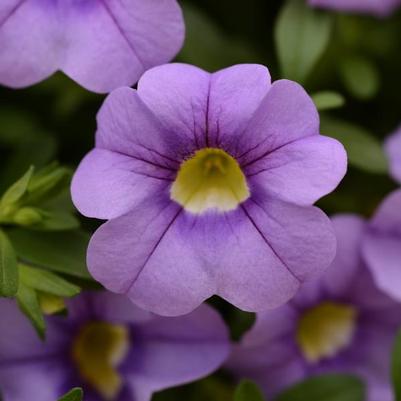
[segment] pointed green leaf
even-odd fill
[[[1,200],[0,205],[1,209],[12,205],[19,201],[26,192],[34,171],[34,167],[31,166],[25,174],[6,191]]]
[[[328,91],[322,91],[312,95],[312,98],[316,106],[319,111],[323,111],[342,107],[345,103],[345,99],[342,95],[336,92]]]
[[[279,15],[275,28],[275,40],[282,73],[284,77],[300,82],[304,82],[326,49],[329,43],[333,25],[333,18],[331,14],[315,9],[306,5],[305,1],[299,0],[288,0]]]
[[[235,392],[234,397],[234,401],[265,401],[265,399],[261,391],[257,385],[251,381],[247,380],[243,380],[238,386]]]
[[[17,257],[14,249],[9,239],[4,231],[0,230],[0,296],[11,297],[16,295],[18,288],[18,274]]]
[[[71,390],[68,393],[61,397],[58,401],[82,401],[83,399],[83,390],[80,388],[75,388]]]
[[[57,272],[86,279],[91,278],[86,267],[86,251],[90,236],[86,233],[80,230],[57,232],[51,232],[29,231],[15,228],[9,231],[9,236],[14,245],[19,258],[30,265],[36,266]]]
[[[45,333],[46,325],[40,305],[37,293],[33,289],[21,282],[17,294],[17,299],[19,307],[31,322],[36,330],[38,334],[42,339],[45,337]]]
[[[76,295],[80,292],[80,288],[75,285],[70,283],[64,279],[48,271],[43,270],[36,268],[31,267],[24,265],[20,265],[20,280],[26,285],[38,291],[62,297],[72,297]]]
[[[391,370],[391,374],[393,386],[395,397],[395,401],[401,401],[401,330],[397,336],[394,345],[392,355]]]
[[[310,378],[286,390],[277,397],[275,401],[303,401],[307,400],[320,401],[365,401],[365,387],[363,383],[360,379],[353,376],[337,374],[333,374],[331,375],[323,375]]]

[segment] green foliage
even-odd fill
[[[399,331],[395,341],[392,353],[391,368],[391,375],[395,397],[395,401],[401,401],[401,331]]]
[[[311,72],[328,46],[333,26],[333,20],[331,14],[315,10],[308,6],[301,0],[287,0],[276,22],[275,33],[276,47],[283,77],[303,83]]]
[[[383,148],[381,144],[370,132],[365,129],[348,122],[337,119],[330,118],[323,116],[321,123],[321,129],[322,133],[337,139],[343,144],[348,154],[348,159],[350,164],[362,170],[372,173],[380,174],[387,173],[388,169],[388,162]]]
[[[58,401],[82,401],[83,399],[83,392],[81,388],[75,388],[71,390],[68,393],[61,397]]]
[[[312,95],[312,98],[316,106],[319,111],[325,111],[342,107],[345,103],[344,97],[340,94],[336,92],[328,91],[322,91]]]
[[[274,401],[304,401],[308,400],[319,401],[365,401],[365,388],[360,379],[352,376],[336,374],[331,375],[323,375],[310,378],[286,390],[277,397]]]
[[[17,257],[15,251],[9,239],[5,233],[0,229],[0,296],[11,297],[16,295],[18,288],[18,280]]]
[[[234,397],[234,401],[265,401],[265,399],[261,391],[256,384],[251,381],[247,380],[243,380],[238,386],[235,392]]]

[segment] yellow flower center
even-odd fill
[[[72,352],[72,356],[81,378],[102,396],[103,400],[110,401],[116,399],[123,385],[123,380],[116,368],[122,361],[128,353],[129,345],[129,334],[128,330],[125,326],[117,325],[101,322],[92,322],[83,326],[73,344]]]
[[[357,311],[351,306],[343,304],[330,302],[325,302],[306,312],[299,321],[297,332],[297,342],[306,360],[312,363],[316,363],[325,358],[332,357],[350,345],[356,329],[357,317]]]
[[[220,212],[226,212],[234,210],[251,195],[244,175],[239,165],[235,159],[221,149],[213,148],[205,148],[196,152],[193,157],[183,163],[171,188],[171,199],[183,206],[185,210],[195,214],[200,214],[208,210],[214,209]]]

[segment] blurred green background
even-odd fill
[[[335,193],[319,202],[328,214],[340,212],[355,212],[369,216],[383,197],[398,185],[388,175],[386,161],[382,148],[383,141],[401,122],[401,12],[388,19],[375,19],[371,17],[343,15],[326,12],[313,12],[300,1],[249,0],[245,1],[221,0],[182,0],[187,26],[186,44],[176,60],[197,65],[211,72],[238,63],[262,63],[269,67],[273,80],[284,78],[299,80],[310,94],[331,91],[337,95],[321,96],[319,102],[322,120],[322,133],[341,139],[349,151],[350,163],[348,175]],[[0,193],[26,171],[30,165],[43,166],[54,160],[73,168],[93,145],[96,126],[95,115],[105,97],[89,93],[60,73],[38,85],[24,90],[0,89]],[[233,389],[230,379],[222,373],[197,383],[157,395],[154,400],[224,401],[231,400]],[[221,301],[212,300],[223,311],[233,331],[233,337],[237,338],[252,323],[253,315],[236,311]],[[297,43],[297,30],[304,20],[316,25],[316,34],[306,38],[306,43]],[[93,228],[94,223],[83,221],[86,228]],[[292,50],[302,48],[299,54]]]

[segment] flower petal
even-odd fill
[[[56,3],[39,1],[2,0],[0,7],[0,83],[11,87],[18,88],[30,85],[39,82],[53,73],[58,69],[60,60],[63,55],[62,48],[56,43],[59,36],[59,27],[57,21]]]
[[[222,364],[229,354],[230,346],[227,329],[223,321],[216,311],[207,305],[203,305],[189,315],[173,318],[156,317],[139,328],[140,353],[133,355],[133,371],[128,374],[129,385],[134,393],[144,394],[144,388],[148,388],[152,392],[159,391],[169,387],[183,384],[203,377],[213,372]]]
[[[245,173],[251,184],[262,188],[272,196],[301,205],[311,205],[320,198],[334,190],[346,173],[347,157],[343,146],[336,140],[323,136],[314,135],[285,145],[246,166]]]
[[[203,267],[201,258],[195,252],[194,245],[188,237],[191,231],[192,219],[190,224],[181,208],[176,204],[168,199],[155,199],[136,208],[128,214],[104,224],[93,236],[88,249],[88,263],[89,269],[93,276],[107,288],[117,293],[126,293],[134,303],[147,310],[163,315],[173,316],[188,313],[213,294],[215,289],[210,275]]]
[[[389,158],[390,164],[390,171],[393,177],[401,183],[401,127],[397,132],[388,138],[385,144],[385,148]]]
[[[88,89],[97,92],[108,92],[120,86],[130,86],[137,82],[141,75],[149,68],[170,61],[178,52],[182,45],[184,37],[184,24],[181,10],[176,0],[153,1],[129,0],[102,0],[95,2],[82,3],[64,2],[59,6],[64,19],[66,37],[65,41],[68,45],[67,56],[62,66],[63,71],[72,78]]]
[[[71,188],[72,198],[75,205],[84,216],[102,219],[110,219],[124,214],[138,205],[154,193],[165,190],[172,183],[171,171],[160,169],[143,161],[118,153],[102,149],[93,149],[82,161],[73,179]]]
[[[224,236],[225,252],[220,261],[218,294],[241,309],[252,311],[261,311],[279,306],[287,301],[295,294],[301,282],[308,280],[326,268],[332,261],[335,255],[336,241],[331,222],[319,209],[312,207],[301,207],[289,204],[272,199],[264,199],[256,203],[253,199],[243,205],[243,214],[236,222],[229,222],[234,234]]]
[[[280,80],[273,83],[270,89],[251,119],[247,127],[244,131],[239,131],[232,137],[231,150],[232,155],[238,159],[241,165],[246,165],[262,158],[276,149],[295,141],[308,136],[319,134],[319,116],[315,106],[312,100],[301,86],[294,82],[286,80]]]

